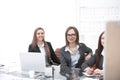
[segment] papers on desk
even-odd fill
[[[90,75],[85,72],[83,72],[84,75],[88,77],[97,77],[104,76],[99,74],[97,75],[93,75],[95,74]]]
[[[90,77],[94,76],[93,77],[96,75],[90,75],[85,72],[82,73],[86,76]]]
[[[83,73],[85,77],[84,80],[103,80],[103,75],[90,75],[84,72]]]
[[[100,79],[96,79],[85,77],[87,78],[81,79],[84,80],[98,80]]]

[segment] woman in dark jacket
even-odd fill
[[[46,64],[47,66],[54,65],[59,65],[60,63],[60,61],[55,54],[55,53],[50,42],[45,41],[44,37],[45,33],[43,28],[39,27],[41,28],[37,28],[34,32],[32,43],[29,45],[28,52],[38,52],[46,55]]]
[[[82,64],[82,69],[88,74],[103,74],[104,62],[103,64],[104,60],[103,61],[104,57],[104,49],[103,51],[104,47],[104,33],[103,31],[99,37],[98,43],[98,47],[95,52],[94,56],[89,59],[89,60]]]
[[[76,27],[71,26],[69,27],[68,27],[65,34],[66,44],[66,45],[61,48],[60,51],[60,58],[61,64],[60,69],[60,73],[64,76],[68,77],[72,74],[72,70],[75,69],[81,69],[81,65],[84,61],[85,59],[85,55],[88,54],[92,54],[92,50],[85,45],[86,44],[80,43],[79,42],[79,33]]]

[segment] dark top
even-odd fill
[[[71,56],[69,51],[65,51],[66,46],[65,46],[61,48],[60,51],[60,60],[61,64],[60,68],[60,72],[63,76],[67,76],[67,75],[71,74]],[[92,50],[85,45],[86,44],[80,43],[79,46],[78,50],[79,50],[80,57],[78,61],[78,63],[77,63],[75,68],[81,68],[81,66],[84,61],[85,57],[85,53],[90,54],[88,53],[92,53]]]
[[[55,54],[55,53],[50,42],[46,42],[48,45],[50,52],[51,60],[52,58],[53,62],[58,63],[56,64],[60,64],[60,61]],[[38,46],[39,45],[35,45],[35,47],[31,47],[33,46],[30,44],[28,50],[28,52],[40,52],[40,50]],[[50,63],[51,65],[53,64],[51,63]]]
[[[82,67],[82,70],[86,69],[85,68],[93,66],[96,62],[96,57],[98,53],[97,54],[97,50],[96,50],[94,55],[87,61],[83,63],[81,67]],[[100,55],[100,61],[98,66],[95,67],[102,70],[103,68],[103,55]]]

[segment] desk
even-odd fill
[[[88,76],[84,74],[81,74],[81,76],[76,76],[75,72],[74,74],[73,72],[74,76],[73,74],[74,78],[73,79],[72,75],[67,79],[70,80],[103,80],[103,76],[101,75]]]
[[[99,76],[93,77],[88,77],[84,75],[80,77],[80,80],[103,80],[103,77],[97,77]]]
[[[66,77],[65,77],[61,75],[60,75],[59,71],[60,73],[60,66],[53,66],[55,69],[54,73],[54,77],[55,79],[53,80],[60,80],[58,79],[63,80],[67,80]],[[91,78],[93,77],[88,77],[84,75],[83,75],[78,78],[80,79],[74,79],[77,80],[103,80],[103,77],[95,77]]]
[[[60,70],[60,66],[52,66],[54,69],[54,77],[47,77],[39,76],[32,78],[28,75],[30,74],[24,75],[23,75],[18,71],[20,70],[17,71],[12,69],[12,67],[11,67],[8,69],[4,68],[6,67],[1,67],[0,70],[0,80],[66,80],[66,77],[60,75],[59,70]],[[49,73],[50,73],[48,69],[47,75]],[[11,69],[13,70],[10,70]]]
[[[29,77],[29,75],[28,73],[26,77],[26,75],[22,75],[19,73],[15,73],[17,72],[19,71],[14,71],[16,70],[12,71],[8,70],[8,71],[3,67],[4,68],[0,68],[0,80],[67,80],[66,77],[62,76],[59,72],[60,72],[60,66],[52,66],[54,69],[54,77],[44,78],[41,76],[37,76],[39,77],[33,78]],[[100,79],[96,77],[97,78],[91,78],[87,77],[84,75],[80,76],[77,80],[100,80]],[[51,73],[49,71],[48,69],[48,73]],[[41,77],[42,77],[42,78],[41,79]]]

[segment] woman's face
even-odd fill
[[[44,31],[41,29],[36,32],[36,36],[38,41],[43,41],[44,37]]]
[[[72,29],[70,29],[67,33],[67,39],[69,43],[75,43],[76,39],[76,35],[74,30]]]
[[[104,33],[101,37],[101,45],[104,46],[104,39],[105,35]]]

